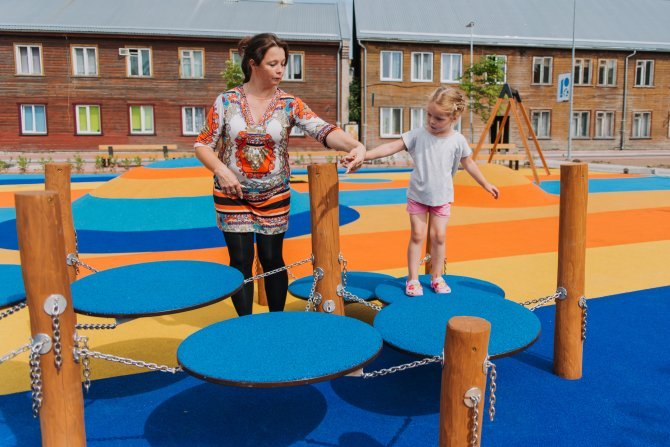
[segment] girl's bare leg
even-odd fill
[[[428,215],[427,214],[410,214],[411,233],[407,251],[408,273],[408,280],[417,280],[420,261],[423,256],[422,250],[426,240]]]

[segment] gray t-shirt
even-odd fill
[[[454,201],[453,177],[457,172],[461,158],[469,156],[472,152],[465,137],[456,131],[447,137],[438,137],[433,135],[423,127],[419,127],[402,134],[402,139],[414,163],[415,167],[411,174],[409,186],[407,192],[408,198],[428,206],[440,206]]]

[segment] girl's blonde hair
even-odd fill
[[[461,90],[451,87],[439,87],[429,95],[429,103],[433,103],[435,104],[446,112],[452,113],[456,119],[461,116],[465,109],[467,104],[467,99],[465,95]]]

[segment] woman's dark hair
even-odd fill
[[[273,47],[279,47],[283,49],[285,54],[285,59],[288,60],[288,44],[272,33],[263,33],[242,39],[238,45],[238,54],[242,57],[241,66],[244,76],[244,82],[249,82],[251,75],[250,60],[254,61],[256,65],[260,64],[268,50]]]

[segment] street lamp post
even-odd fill
[[[473,75],[472,71],[473,63],[473,30],[475,25],[475,21],[470,21],[465,27],[470,29],[470,83],[472,86],[473,80]],[[469,96],[470,110],[470,116],[469,120],[470,128],[470,143],[473,143],[473,134],[474,136],[473,127],[473,102],[472,89],[471,87]]]

